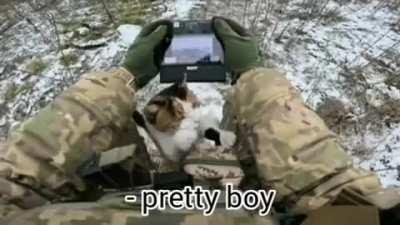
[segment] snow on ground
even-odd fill
[[[400,178],[399,179],[400,165],[400,126],[397,126],[392,129],[386,129],[378,136],[375,134],[367,133],[365,138],[361,140],[357,139],[352,141],[355,143],[362,141],[364,145],[369,146],[373,146],[373,151],[370,152],[370,156],[366,158],[362,158],[356,157],[355,162],[360,165],[364,168],[369,170],[374,171],[378,174],[382,183],[386,186],[399,186]]]
[[[120,40],[124,47],[129,47],[133,42],[136,37],[139,33],[141,29],[141,27],[136,25],[132,25],[127,24],[123,25],[120,25],[117,29],[120,35]]]
[[[294,42],[293,46],[281,45],[271,45],[272,56],[282,70],[286,72],[287,76],[300,90],[308,105],[315,109],[318,105],[329,97],[338,99],[351,109],[354,119],[360,119],[366,112],[365,108],[359,101],[359,96],[348,95],[349,90],[343,87],[342,78],[343,67],[365,66],[371,62],[364,55],[376,57],[382,54],[389,49],[399,45],[400,39],[400,33],[393,30],[389,25],[398,19],[398,14],[386,8],[377,11],[373,8],[377,5],[372,3],[368,5],[350,4],[340,9],[340,14],[346,16],[345,21],[327,26],[318,22],[306,24],[301,31],[305,33],[301,37],[290,40],[290,30],[283,38]],[[385,127],[378,129],[372,126],[368,129],[358,134],[350,134],[346,132],[340,135],[346,148],[354,155],[355,161],[365,168],[378,172],[382,182],[385,186],[400,185],[400,154],[399,150],[400,128],[399,124],[393,124],[390,128]],[[366,85],[371,86],[365,93],[368,103],[379,107],[387,98],[399,99],[399,90],[395,88],[390,89],[384,84],[385,76],[377,71],[371,71],[364,76]],[[370,150],[367,157],[364,152],[360,155],[359,150],[360,146],[366,146]],[[292,21],[293,26],[300,25],[298,21]],[[357,89],[356,85],[349,89]]]
[[[268,60],[267,64],[276,65],[299,90],[309,106],[317,110],[329,99],[338,99],[344,106],[344,121],[338,121],[339,127],[333,127],[339,135],[346,150],[355,157],[355,162],[365,168],[377,172],[385,186],[400,186],[400,129],[398,116],[379,111],[387,108],[386,102],[400,100],[400,92],[396,85],[400,69],[399,50],[400,41],[399,10],[383,6],[386,1],[322,1],[320,8],[303,4],[314,1],[293,0],[289,1],[193,0],[168,0],[166,1],[155,1],[145,22],[160,18],[183,19],[209,19],[215,15],[222,15],[236,20],[244,24],[258,36],[263,50]],[[0,35],[0,123],[0,140],[5,137],[9,129],[36,112],[50,101],[59,93],[78,79],[82,73],[95,70],[104,70],[120,65],[129,45],[140,31],[140,25],[117,24],[113,29],[103,11],[83,1],[78,1],[62,5],[65,10],[75,4],[74,14],[63,17],[83,20],[77,25],[64,25],[61,18],[56,19],[61,38],[57,40],[53,26],[49,21],[49,14],[30,12],[28,4],[21,4],[20,10],[29,16],[29,20],[21,19],[7,31]],[[205,111],[212,111],[222,118],[223,94],[228,85],[222,84],[189,84],[189,88],[198,95]],[[138,92],[139,110],[156,93],[169,85],[159,83],[159,79],[155,78],[144,88]],[[77,43],[100,43],[102,46],[86,49],[78,49],[72,46],[63,51],[58,51],[59,40],[63,44],[66,39],[72,39],[77,37],[76,30],[79,34]],[[27,67],[34,57],[40,58],[47,66],[38,74],[27,71]],[[78,60],[67,67],[60,60],[66,53],[78,56]],[[99,29],[100,37],[94,36],[88,41],[85,34],[89,28],[94,30]],[[164,9],[160,14],[152,11],[154,7]],[[10,87],[16,87],[10,97]],[[311,14],[315,11],[319,11],[316,16]],[[396,107],[388,108],[396,112]],[[59,12],[49,10],[55,15]]]
[[[176,0],[175,4],[175,8],[177,16],[177,18],[182,19],[188,19],[189,15],[190,12],[194,5],[195,1],[196,0]]]
[[[300,91],[307,104],[318,112],[322,109],[332,107],[328,100],[332,99],[337,100],[343,105],[343,110],[337,109],[328,115],[335,118],[323,117],[331,122],[332,128],[337,132],[346,150],[353,155],[356,163],[367,169],[377,171],[385,186],[400,186],[399,170],[400,160],[398,147],[400,137],[396,106],[390,105],[390,101],[397,102],[400,98],[399,89],[388,86],[388,78],[398,76],[400,68],[399,59],[400,32],[393,26],[399,22],[399,10],[388,7],[381,1],[368,1],[367,3],[359,1],[309,1],[270,1],[266,3],[262,1],[208,1],[203,11],[196,14],[208,18],[218,14],[234,19],[244,24],[257,35],[261,42],[262,49],[268,59],[267,65],[277,66]]]
[[[286,73],[288,78],[297,86],[301,89],[303,97],[308,100],[306,102],[314,108],[323,100],[324,95],[339,98],[344,101],[350,103],[351,99],[344,95],[337,81],[340,79],[339,73],[342,65],[352,66],[369,64],[368,60],[361,56],[361,53],[368,54],[375,56],[380,54],[388,48],[399,42],[400,38],[400,33],[393,31],[389,25],[398,15],[386,9],[382,9],[373,14],[370,13],[374,11],[374,4],[364,5],[350,4],[340,9],[340,14],[346,16],[345,21],[327,26],[318,21],[308,23],[300,30],[305,34],[301,37],[295,38],[293,46],[281,45],[271,45],[271,50],[274,56],[281,60],[278,64]],[[371,74],[368,78],[371,82],[376,82],[384,78],[378,74]],[[301,22],[297,20],[293,20],[293,26],[301,26]],[[398,97],[398,90],[392,90],[393,96]],[[291,33],[289,31],[282,39],[290,38]],[[293,47],[288,53],[287,49],[288,47]],[[320,73],[320,77],[315,75]]]

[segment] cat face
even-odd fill
[[[179,82],[181,83],[176,83],[165,89],[151,99],[144,109],[144,114],[148,122],[154,126],[158,130],[164,132],[172,131],[176,131],[179,127],[182,121],[190,110],[197,107],[201,104],[198,99],[188,88],[185,82]]]

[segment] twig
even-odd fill
[[[108,8],[105,2],[103,1],[105,0],[100,0],[104,10],[105,10],[106,13],[111,23],[115,26],[116,24],[112,14],[111,13]]]
[[[45,37],[41,31],[33,22],[30,18],[24,15],[18,10],[14,4],[12,4],[11,7],[13,10],[17,15],[19,17],[24,20],[32,27],[35,32],[39,34],[46,43],[52,43],[49,39]]]
[[[7,22],[9,23],[7,23],[1,27],[0,34],[1,35],[3,34],[17,23]]]
[[[361,53],[352,60],[351,59],[351,63],[353,63],[357,61],[357,60],[363,56],[363,54],[373,47],[385,37],[391,32],[391,29],[388,29],[387,32],[386,32],[382,35],[375,41],[371,44],[365,43],[369,46],[368,47],[362,50]]]
[[[65,59],[66,57],[63,51],[62,50],[61,42],[60,37],[57,26],[56,22],[54,18],[54,15],[50,12],[47,13],[49,20],[50,24],[52,25],[54,29],[54,33],[56,37],[57,43],[58,46],[57,51],[61,53],[62,57]],[[69,69],[69,65],[64,65],[64,66],[66,69],[69,76],[69,79],[71,79],[73,78],[73,74],[70,68]],[[63,79],[65,80],[63,81],[67,83],[67,80]]]
[[[243,19],[242,24],[245,25],[246,25],[246,20],[248,8],[249,2],[249,0],[245,0],[245,3],[243,15]]]
[[[390,166],[386,168],[376,169],[371,170],[374,172],[380,172],[394,170],[399,170],[399,168]]]
[[[256,9],[254,10],[256,10],[250,25],[250,29],[252,33],[255,33],[255,29],[257,25],[257,20],[259,17],[259,15],[261,11],[260,7],[261,1],[262,0],[258,0],[256,6],[255,5]]]
[[[280,34],[274,39],[276,42],[280,42],[283,35],[289,26],[290,26],[291,22],[290,20],[282,30]]]
[[[387,52],[396,48],[398,44],[399,46],[400,42],[400,41],[399,41],[395,43],[391,46],[384,50],[378,55],[373,57],[374,58],[379,58]],[[362,66],[362,68],[364,68],[368,66],[373,62],[371,61],[369,61],[369,62]]]

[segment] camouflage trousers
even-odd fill
[[[330,132],[323,121],[311,110],[305,106],[300,96],[281,73],[270,69],[259,68],[244,73],[236,85],[232,87],[227,96],[227,108],[231,118],[231,124],[237,133],[238,139],[235,152],[239,161],[243,152],[248,152],[255,161],[256,177],[264,188],[277,189],[278,203],[286,207],[289,212],[298,213],[305,213],[331,203],[341,201],[345,204],[376,204],[381,208],[389,207],[399,202],[399,195],[395,189],[388,195],[383,191],[375,174],[353,167],[351,160],[337,142],[334,134]],[[95,155],[115,147],[132,143],[133,139],[128,131],[133,123],[131,116],[135,108],[135,92],[129,85],[134,77],[122,68],[108,72],[99,72],[86,75],[78,82],[58,97],[49,105],[32,118],[23,123],[19,129],[13,133],[0,153],[0,202],[5,210],[20,209],[28,209],[54,201],[73,200],[77,193],[85,190],[85,184],[77,174],[79,167]],[[191,169],[194,162],[199,159],[191,157]],[[232,162],[232,157],[226,157],[228,161]]]

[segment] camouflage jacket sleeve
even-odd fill
[[[78,168],[93,156],[111,148],[116,147],[116,143],[121,143],[119,139],[124,136],[132,114],[135,108],[134,90],[129,85],[133,79],[132,75],[124,69],[116,69],[109,72],[99,72],[83,75],[82,79],[59,96],[50,104],[44,108],[32,118],[22,123],[19,129],[12,133],[0,155],[0,204],[12,203],[23,209],[43,204],[50,200],[59,200],[73,198],[75,192],[85,190],[85,185],[76,173]]]
[[[379,181],[375,175],[354,167],[350,158],[337,142],[336,136],[330,131],[318,115],[305,106],[299,94],[279,72],[271,69],[258,68],[247,72],[242,76],[229,94],[228,103],[236,116],[239,132],[239,145],[248,149],[254,157],[257,170],[257,175],[263,186],[276,189],[279,202],[288,207],[294,212],[306,212],[332,202],[345,188],[364,195],[376,192],[380,189]]]

